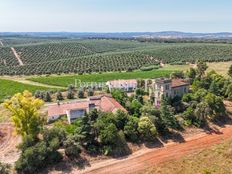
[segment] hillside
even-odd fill
[[[0,41],[4,44],[0,48],[0,75],[33,75],[50,74],[73,73],[83,74],[84,73],[100,72],[123,71],[130,71],[140,69],[141,67],[160,64],[160,62],[172,64],[179,64],[194,63],[200,59],[210,62],[227,61],[232,60],[232,44],[214,43],[166,43],[144,42],[140,42],[132,40],[122,40],[88,39],[52,38],[25,38],[6,38],[2,37]],[[22,63],[19,62],[12,50],[15,50]]]

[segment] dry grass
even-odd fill
[[[227,74],[230,66],[232,65],[232,61],[227,61],[229,62],[216,62],[208,63],[208,64],[209,67],[207,71],[209,72],[209,71],[213,70],[220,74],[224,76],[228,76]],[[164,69],[167,70],[175,70],[186,71],[195,65],[165,65]]]
[[[0,104],[0,123],[5,122],[9,122],[10,120],[10,112],[8,111]]]
[[[228,76],[227,74],[230,66],[232,65],[232,61],[228,61],[230,62],[220,62],[208,63],[209,69],[208,67],[208,71],[214,70],[220,74],[224,76]]]
[[[232,141],[227,141],[222,144],[213,146],[213,147],[195,153],[187,156],[180,159],[170,161],[153,167],[141,173],[146,174],[232,174]]]

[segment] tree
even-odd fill
[[[184,72],[182,71],[176,71],[178,72],[173,72],[171,75],[172,80],[173,79],[177,79],[179,78],[183,79],[184,77]]]
[[[211,84],[210,83],[209,92],[210,92],[214,94],[215,94],[219,95],[220,93],[220,89],[217,83],[215,83],[217,82],[213,80]]]
[[[131,104],[129,110],[131,114],[140,115],[140,110],[142,107],[143,106],[138,100],[134,99]]]
[[[169,109],[166,99],[162,99],[161,104],[160,112],[161,124],[162,122],[161,126],[166,126],[163,128],[165,129],[165,127],[167,128],[172,128],[176,129],[180,126],[179,125],[177,121],[173,112]]]
[[[51,100],[52,100],[49,92],[47,91],[43,97],[43,100],[46,102],[51,102]]]
[[[127,139],[133,142],[137,142],[139,140],[139,136],[138,127],[139,118],[131,116],[130,116],[128,121],[124,127],[124,133]]]
[[[60,100],[64,100],[63,96],[61,92],[62,91],[58,91],[56,97],[56,98],[59,102]]]
[[[19,159],[16,161],[15,166],[16,170],[20,173],[30,174],[31,173],[38,173],[38,171],[50,164],[60,161],[62,159],[62,155],[58,152],[58,150],[61,146],[62,142],[64,141],[62,134],[60,134],[60,130],[56,129],[58,128],[54,128],[50,130],[48,129],[42,133],[42,139],[36,139],[29,135],[24,137],[22,142],[18,147],[22,152]]]
[[[118,110],[115,114],[116,125],[119,130],[123,130],[124,127],[127,122],[129,117],[127,113],[121,110]]]
[[[94,94],[94,90],[91,88],[89,88],[88,91],[88,96],[93,96]]]
[[[81,152],[81,147],[78,141],[78,138],[75,137],[75,135],[70,135],[72,136],[68,136],[67,140],[64,143],[66,157],[67,155],[70,158],[74,158],[79,157],[79,156]]]
[[[144,116],[140,118],[138,124],[138,130],[141,135],[141,137],[148,141],[152,140],[156,137],[157,133],[157,131],[155,125],[151,122],[149,118],[145,116]]]
[[[208,117],[211,113],[211,111],[209,105],[205,102],[202,102],[198,103],[194,112],[195,115],[200,125],[203,125],[206,121]]]
[[[0,174],[9,174],[10,173],[10,169],[12,167],[8,164],[4,164],[0,162]]]
[[[194,68],[190,68],[190,69],[187,74],[188,77],[194,80],[196,77],[197,73],[195,69]]]
[[[83,89],[79,89],[78,94],[78,98],[84,98],[84,93]]]
[[[31,135],[35,138],[41,130],[43,125],[43,119],[41,118],[38,110],[40,109],[43,104],[43,101],[39,99],[35,99],[30,92],[26,91],[22,92],[24,93],[19,93],[14,95],[10,100],[6,100],[4,104],[5,108],[6,108],[12,113],[11,117],[16,129],[16,132],[23,137],[27,135]]]
[[[232,76],[232,64],[229,68],[228,74],[231,78]]]
[[[204,101],[207,103],[211,110],[211,115],[210,113],[209,118],[213,118],[212,119],[218,116],[220,116],[224,115],[226,110],[224,105],[223,100],[222,98],[211,93],[209,93],[204,97]]]
[[[119,102],[122,106],[125,106],[126,104],[126,100],[127,102],[128,97],[126,93],[127,92],[125,92],[122,90],[114,89],[111,93],[113,98]]]
[[[206,71],[208,67],[206,63],[207,62],[199,61],[197,64],[197,71],[198,77],[201,77],[199,78],[203,77],[204,74],[205,76],[205,71]]]
[[[74,99],[74,94],[72,90],[68,90],[67,93],[67,99]]]

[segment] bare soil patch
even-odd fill
[[[0,157],[0,161],[4,162],[5,163],[13,164],[18,158],[20,154],[16,147],[20,142],[21,141],[20,137],[15,135],[14,132],[13,126],[9,123],[0,123]]]

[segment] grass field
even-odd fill
[[[54,89],[43,87],[42,87],[20,83],[14,81],[2,79],[0,79],[0,102],[5,98],[11,96],[15,94],[15,93],[22,92],[25,90],[27,90],[31,92],[35,92],[37,90],[56,90]]]
[[[232,141],[227,141],[222,144],[214,146],[205,150],[200,151],[182,158],[180,159],[170,161],[163,164],[158,165],[141,173],[142,174],[231,174],[232,172]]]
[[[75,75],[70,75],[58,76],[56,75],[47,77],[43,76],[39,77],[34,77],[27,79],[29,80],[41,83],[50,85],[63,86],[67,87],[67,86],[71,84],[75,84],[75,80],[79,80],[82,82],[105,82],[110,80],[119,79],[137,79],[142,78],[140,79],[152,78],[156,78],[164,76],[169,76],[174,70],[175,69],[169,70],[165,68],[166,69],[161,69],[149,71],[145,71],[125,72],[116,72],[99,74],[95,74]]]

